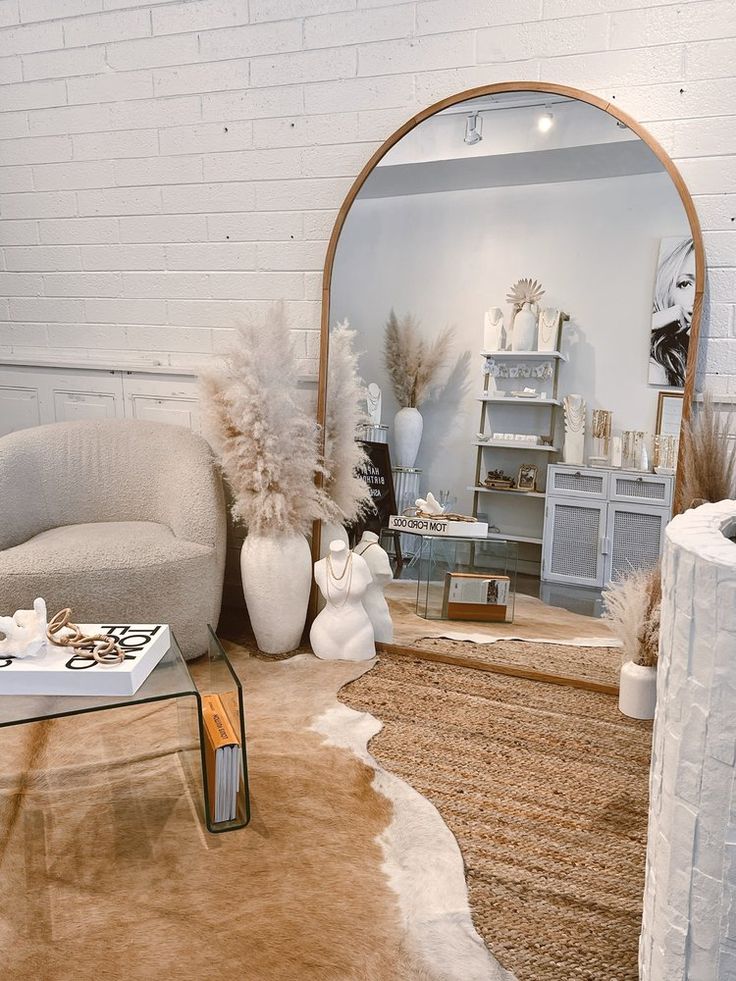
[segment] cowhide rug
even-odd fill
[[[233,658],[245,685],[253,817],[248,829],[213,837],[202,829],[191,736],[181,734],[178,704],[165,702],[0,730],[0,977],[46,981],[148,981],[152,977],[182,981],[213,977],[269,981],[488,981],[511,978],[493,959],[471,925],[458,845],[431,804],[398,779],[379,768],[367,752],[367,740],[380,726],[372,717],[338,704],[336,692],[373,665],[320,662],[308,653],[278,662],[256,660],[237,650]]]

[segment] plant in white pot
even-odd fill
[[[320,538],[320,557],[328,553],[330,541],[338,539],[349,545],[345,524],[353,524],[372,509],[370,489],[358,472],[368,461],[360,439],[363,427],[369,420],[365,407],[366,389],[358,370],[358,357],[354,345],[356,333],[345,319],[330,332],[327,378],[327,402],[324,441],[324,490],[339,518],[322,522]]]
[[[537,324],[539,311],[538,302],[545,292],[540,283],[530,278],[522,278],[515,283],[507,295],[507,300],[512,306],[511,347],[513,351],[531,351],[537,349]]]
[[[659,566],[651,569],[635,570],[606,587],[603,594],[606,618],[621,641],[625,659],[620,671],[619,709],[624,714],[635,719],[654,719],[656,703],[656,671],[659,643],[661,596],[661,574]]]
[[[446,328],[440,332],[431,344],[427,344],[420,332],[418,323],[410,313],[399,319],[392,309],[385,327],[384,346],[384,361],[396,400],[401,407],[394,418],[394,435],[395,464],[401,467],[410,468],[414,466],[421,441],[424,422],[418,408],[432,393],[432,389],[437,383],[440,371],[447,358],[452,334],[451,328]]]
[[[248,528],[241,552],[242,589],[258,648],[269,655],[285,653],[298,647],[305,624],[312,579],[311,551],[306,538],[315,520],[334,517],[335,510],[324,491],[315,485],[315,475],[321,468],[318,461],[319,431],[315,418],[297,401],[297,375],[295,357],[280,305],[270,313],[265,327],[249,325],[238,328],[232,349],[224,359],[201,372],[203,426],[231,488],[234,500],[231,513]]]

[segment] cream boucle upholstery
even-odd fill
[[[129,420],[65,422],[23,430],[0,438],[0,615],[31,607],[34,597],[44,596],[50,613],[70,605],[77,622],[121,621],[170,623],[186,658],[196,657],[207,649],[206,623],[216,626],[219,617],[224,569],[226,529],[223,488],[207,442],[183,427]]]

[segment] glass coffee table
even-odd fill
[[[198,737],[205,824],[210,833],[221,833],[246,827],[250,819],[250,804],[242,685],[212,628],[208,624],[209,642],[208,654],[193,666],[199,683],[195,682],[172,631],[170,648],[135,694],[131,696],[76,696],[0,695],[0,728],[63,717],[128,707],[172,699],[179,700],[181,731],[192,729],[191,714],[196,716],[194,727]],[[238,795],[237,817],[233,821],[214,822],[214,803],[210,798],[202,707],[202,697],[206,694],[218,694],[226,698],[228,713],[242,747],[242,771]]]

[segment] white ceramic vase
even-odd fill
[[[622,665],[620,673],[619,710],[626,716],[636,719],[649,720],[653,719],[655,714],[657,673],[656,667],[644,666],[629,660]]]
[[[310,549],[305,537],[300,534],[276,535],[257,535],[249,534],[244,541],[241,551],[241,571],[244,595],[249,617],[259,650],[268,654],[280,654],[294,650],[299,646],[305,625],[312,578],[312,565]]]
[[[394,416],[394,436],[395,458],[394,465],[406,468],[414,467],[420,446],[423,428],[423,419],[418,409],[414,407],[404,407]]]
[[[516,315],[513,322],[512,341],[512,351],[529,351],[536,350],[536,341],[537,319],[529,303],[524,303],[522,308]]]

